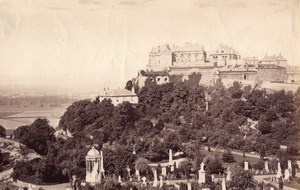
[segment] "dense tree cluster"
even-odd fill
[[[48,152],[48,144],[55,141],[55,137],[54,134],[55,130],[50,126],[48,120],[44,119],[37,119],[30,125],[22,126],[17,128],[14,132],[14,138],[20,142],[21,143],[25,145],[29,148],[34,150],[38,153],[42,155],[46,155]]]
[[[28,164],[17,164],[14,171],[16,178],[20,178],[20,171],[31,171],[32,175],[40,174],[50,178],[62,175],[67,178],[74,174],[83,178],[85,171],[85,155],[92,145],[103,150],[105,168],[107,176],[118,175],[126,176],[126,170],[127,166],[133,170],[138,167],[145,172],[152,173],[143,169],[144,163],[161,161],[168,158],[168,150],[181,151],[192,161],[185,164],[186,167],[179,171],[184,175],[192,170],[186,168],[194,167],[194,171],[199,168],[201,162],[205,162],[208,173],[223,173],[222,160],[229,163],[234,161],[229,149],[240,150],[246,152],[256,151],[262,156],[279,153],[282,162],[287,159],[279,150],[279,145],[284,144],[289,146],[299,137],[300,95],[300,89],[295,93],[281,91],[269,93],[265,90],[253,89],[249,86],[244,87],[238,82],[234,82],[231,87],[225,88],[221,81],[217,81],[215,85],[211,87],[200,86],[196,75],[189,80],[159,85],[146,81],[146,86],[138,91],[139,102],[136,106],[127,102],[114,106],[108,98],[101,101],[97,97],[94,101],[84,100],[75,102],[69,107],[60,120],[59,128],[70,132],[73,137],[64,139],[52,137],[54,131],[48,129],[48,123],[44,120],[37,120],[32,125],[20,127],[15,133],[16,139],[45,156],[43,159],[36,160],[30,162],[44,162],[37,168],[35,163],[31,168],[27,167]],[[220,157],[203,154],[199,147],[203,145],[228,149],[227,153]],[[289,159],[298,157],[297,147],[286,150]],[[43,173],[43,168],[51,168],[52,173]],[[132,83],[127,83],[126,88],[132,88]],[[245,175],[249,177],[248,173],[240,173],[236,175]]]

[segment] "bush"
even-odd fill
[[[231,163],[235,162],[235,160],[231,152],[231,151],[228,150],[223,154],[222,161],[227,163]]]

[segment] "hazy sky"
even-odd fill
[[[17,84],[48,87],[69,87],[78,88],[89,87],[101,90],[104,86],[123,87],[126,81],[136,76],[138,70],[145,68],[148,61],[148,54],[153,46],[166,43],[173,44],[182,44],[186,42],[202,43],[206,51],[212,51],[221,43],[230,45],[241,53],[242,57],[251,56],[263,57],[266,53],[270,55],[281,53],[288,59],[289,64],[300,65],[300,9],[299,0],[225,0],[177,0],[67,0],[0,0],[0,84]]]

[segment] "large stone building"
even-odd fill
[[[172,47],[167,44],[160,46],[154,47],[149,54],[149,63],[147,66],[147,70],[150,71],[166,71],[172,68],[191,67],[195,67],[208,66],[209,64],[206,59],[206,53],[203,48],[203,47],[198,44],[187,43],[183,46],[172,46]]]
[[[287,61],[281,54],[272,56],[265,56],[260,60],[256,57],[252,57],[242,58],[238,52],[232,48],[226,45],[221,45],[209,54],[207,54],[202,45],[197,44],[187,43],[183,46],[169,46],[168,44],[160,46],[154,47],[149,54],[149,63],[147,66],[147,70],[140,75],[135,79],[142,87],[145,83],[146,79],[150,77],[152,81],[158,84],[163,84],[169,82],[172,75],[179,75],[185,78],[193,73],[201,74],[200,84],[211,85],[219,78],[223,80],[232,81],[236,80],[245,82],[245,83],[260,83],[264,82],[275,83],[300,82],[299,72],[297,72],[287,66]]]
[[[280,52],[279,55],[275,55],[271,56],[265,55],[260,62],[262,64],[272,64],[280,66],[286,68],[287,66],[287,61],[281,54]]]
[[[214,66],[226,66],[226,65],[234,63],[236,60],[240,60],[241,58],[240,54],[232,48],[226,45],[219,45],[219,47],[209,55],[210,59]]]

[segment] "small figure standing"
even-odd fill
[[[76,177],[78,176],[74,175],[72,177],[71,186],[72,190],[80,190],[81,189],[80,186],[80,180]]]

